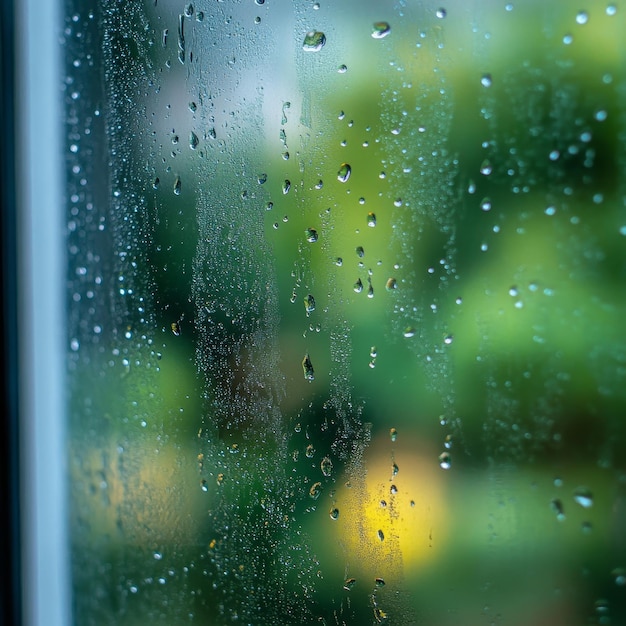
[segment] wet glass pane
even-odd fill
[[[618,624],[626,621],[626,475],[622,451],[626,442],[625,234],[626,86],[624,71],[626,8],[617,3],[523,2],[289,2],[285,0],[98,2],[89,7],[68,0],[65,24],[68,284],[69,448],[74,622],[78,624],[457,624]]]

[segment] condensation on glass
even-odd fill
[[[68,1],[64,27],[67,188],[71,523],[74,613],[76,624],[492,624],[617,624],[626,620],[626,476],[623,457],[626,360],[624,277],[626,273],[626,82],[623,71],[626,7],[611,3],[529,2],[289,2],[282,0],[199,2],[100,2],[91,9]]]

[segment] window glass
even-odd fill
[[[79,624],[440,624],[617,624],[626,620],[626,477],[623,460],[626,359],[624,276],[626,271],[624,30],[626,9],[617,3],[521,2],[288,2],[284,0],[197,2],[98,2],[92,7],[68,0],[63,39],[66,52],[67,266],[71,528],[74,621]]]

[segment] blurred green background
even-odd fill
[[[75,623],[80,624],[437,624],[618,624],[626,622],[626,477],[623,458],[626,355],[624,332],[626,111],[624,11],[618,4],[553,2],[347,3],[116,3],[104,0],[89,8],[67,2],[68,270],[71,525]],[[308,31],[324,32],[327,43],[315,53],[301,49]],[[383,38],[370,36],[381,20],[391,28]],[[315,380],[305,380],[304,357],[309,354]]]

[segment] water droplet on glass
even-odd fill
[[[208,492],[208,485],[206,480],[204,479],[202,479],[200,484],[201,486],[201,490],[204,492]]]
[[[359,277],[353,286],[354,291],[357,293],[361,293],[363,290],[363,284],[360,278]]]
[[[257,180],[258,184],[261,185],[265,184],[267,182],[268,176],[266,173],[262,173],[258,175]]]
[[[351,166],[346,163],[342,163],[338,171],[337,176],[338,180],[343,183],[347,182],[350,177],[351,173]]]
[[[326,456],[322,460],[320,464],[320,468],[322,473],[325,477],[330,477],[332,473],[333,464],[330,458]]]
[[[398,474],[399,470],[399,469],[398,465],[394,462],[392,465],[392,478],[393,478]]]
[[[375,227],[376,225],[376,216],[373,212],[369,212],[367,218],[367,225],[370,227]]]
[[[617,13],[617,9],[616,5],[610,4],[609,4],[606,9],[606,14],[609,16],[613,16]]]
[[[341,257],[337,257],[335,260],[335,265],[339,267],[341,267],[343,264],[343,260]]]
[[[389,432],[391,441],[394,442],[397,440],[397,429],[395,428],[391,428]]]
[[[374,297],[374,290],[371,281],[372,280],[368,278],[368,284],[367,297],[371,299],[372,298]]]
[[[198,149],[197,148],[199,144],[199,140],[196,134],[192,131],[191,130],[189,137],[189,145],[192,150]]]
[[[318,241],[318,233],[316,229],[312,228],[308,228],[305,230],[305,234],[306,240],[310,243],[314,243]]]
[[[412,338],[416,333],[416,331],[414,327],[407,327],[403,332],[403,336],[406,338]]]
[[[585,11],[579,11],[577,15],[576,16],[576,20],[577,24],[582,25],[586,24],[588,21],[588,13]]]
[[[601,122],[606,120],[608,116],[607,111],[600,109],[594,114],[594,118],[598,121]]]
[[[339,509],[337,508],[332,508],[329,513],[331,519],[335,521],[338,519],[339,515]]]
[[[321,50],[324,46],[326,42],[326,37],[324,33],[319,31],[311,31],[306,34],[302,47],[304,51],[311,52],[317,52]]]
[[[309,294],[308,295],[304,297],[304,303],[305,311],[307,315],[307,318],[315,309],[315,300],[313,296],[314,295]]]
[[[436,11],[436,17],[440,19],[444,19],[447,15],[447,12],[445,8],[438,8]]]
[[[181,332],[181,328],[180,324],[177,320],[176,322],[172,322],[170,326],[172,333],[176,336],[180,336]]]
[[[593,496],[590,490],[585,487],[578,487],[574,492],[574,499],[578,504],[584,508],[588,508],[592,507],[593,503]]]
[[[321,492],[322,486],[321,482],[316,482],[310,487],[309,492],[309,496],[313,499],[318,499]]]
[[[345,580],[343,588],[348,591],[349,591],[353,588],[356,583],[356,579],[354,578],[349,578]]]
[[[441,468],[447,470],[451,468],[451,458],[449,453],[448,452],[444,452],[439,455],[439,463]]]
[[[365,253],[364,254],[364,249],[362,246],[358,246],[355,250],[356,253],[359,258],[363,258]]]
[[[308,352],[303,359],[302,363],[304,378],[310,382],[314,380],[314,370]]]
[[[389,34],[391,30],[390,25],[386,22],[381,21],[373,24],[371,36],[376,39],[381,39],[385,37]]]
[[[557,499],[553,499],[550,504],[552,509],[556,514],[556,516],[559,521],[563,521],[565,518],[564,509],[561,500]]]
[[[385,582],[383,578],[379,577],[378,576],[375,580],[375,583],[376,587],[380,588],[385,586]]]
[[[286,195],[289,191],[291,187],[291,183],[290,180],[286,179],[285,179],[282,186],[282,193]]]
[[[481,85],[484,87],[491,87],[492,85],[492,79],[491,74],[487,73],[482,75],[481,80]]]
[[[615,582],[618,586],[622,587],[626,586],[626,568],[618,567],[613,569],[611,573],[614,578]]]
[[[313,458],[315,451],[313,444],[308,444],[305,451],[305,454],[307,458]]]
[[[449,345],[452,343],[454,338],[453,335],[448,335],[444,337],[444,343],[445,345]]]
[[[174,186],[173,190],[175,195],[180,195],[181,193],[182,185],[180,177],[177,176],[175,180]]]
[[[377,536],[380,541],[383,541],[384,539],[384,535],[383,531],[379,529],[377,532]]]
[[[338,73],[342,74],[346,73],[348,68],[347,67],[345,64],[341,64],[343,65],[340,65],[337,71],[338,71]]]
[[[480,173],[486,176],[491,174],[493,170],[493,167],[489,159],[485,159],[482,163],[480,167]]]

